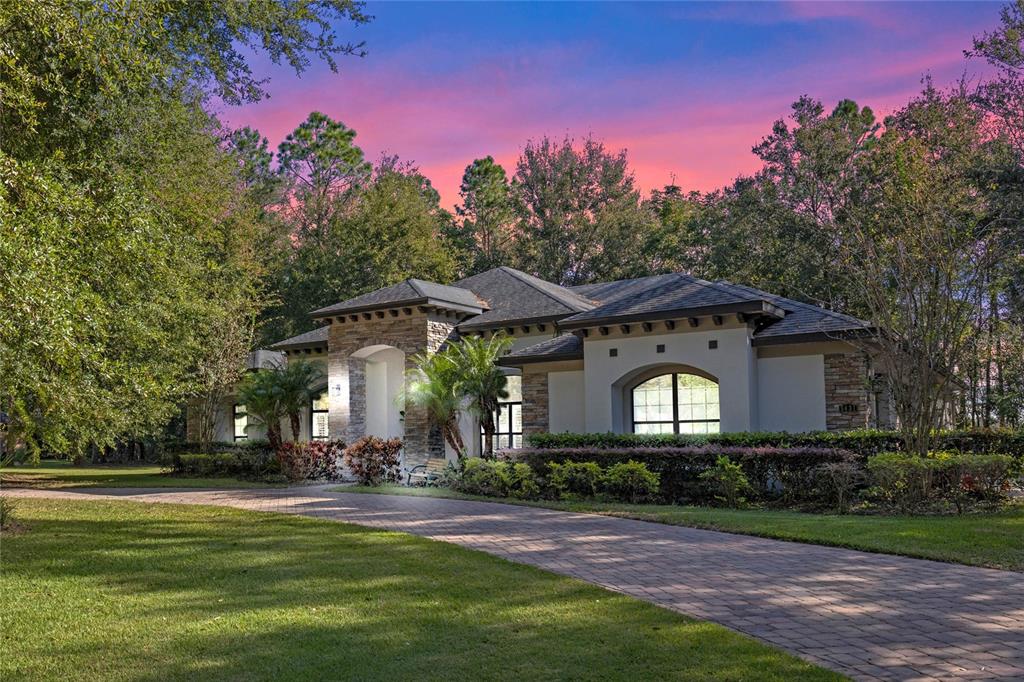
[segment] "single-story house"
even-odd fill
[[[727,281],[713,282],[678,273],[570,287],[560,286],[508,267],[499,267],[447,285],[412,279],[311,312],[318,328],[272,345],[269,350],[321,364],[325,378],[304,419],[302,438],[340,438],[350,442],[365,434],[404,438],[408,463],[445,456],[445,445],[422,411],[401,401],[403,383],[417,353],[430,353],[460,336],[505,333],[514,340],[510,351],[500,362],[509,377],[509,397],[498,413],[496,447],[521,447],[527,434],[542,432],[689,433],[834,430],[893,425],[892,407],[861,340],[871,335],[866,321]],[[217,433],[225,440],[255,437],[242,405],[232,405]],[[460,424],[471,455],[481,452],[480,425],[466,415]]]

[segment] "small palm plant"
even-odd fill
[[[486,339],[479,337],[468,337],[453,346],[452,350],[460,379],[460,391],[463,397],[469,400],[469,411],[479,419],[484,435],[485,448],[484,457],[489,458],[493,457],[493,436],[496,430],[494,415],[499,408],[500,401],[508,397],[506,375],[496,363],[499,358],[507,352],[513,340],[503,334],[496,334]]]
[[[291,360],[282,368],[276,370],[282,406],[289,419],[293,440],[298,442],[300,434],[300,422],[301,411],[308,406],[313,396],[313,386],[323,378],[321,370],[311,363],[303,360]]]
[[[277,377],[277,370],[266,369],[247,374],[238,391],[238,401],[245,405],[246,415],[265,425],[267,440],[274,451],[279,450],[282,442],[281,421],[287,414],[281,394],[281,387]]]
[[[444,439],[455,451],[460,462],[465,454],[465,446],[460,433],[458,422],[463,401],[457,364],[450,349],[430,355],[419,354],[413,358],[416,367],[409,372],[405,393],[405,401],[426,411],[431,421],[440,428]]]

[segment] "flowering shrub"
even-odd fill
[[[361,485],[378,486],[384,483],[398,483],[401,478],[399,466],[403,443],[401,439],[395,438],[385,440],[375,436],[365,436],[344,449],[344,462],[352,474]]]

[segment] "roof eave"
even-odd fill
[[[416,298],[342,308],[327,307],[310,312],[312,319],[322,319],[331,317],[404,307],[419,306],[434,306],[475,315],[479,314],[486,310],[486,307],[474,306],[426,297]]]
[[[781,345],[827,341],[844,341],[861,339],[874,336],[876,332],[871,328],[852,328],[844,330],[808,332],[767,336],[760,336],[754,335],[751,342],[753,346],[764,346]]]
[[[543,316],[535,316],[497,321],[491,321],[477,322],[471,320],[461,323],[457,326],[460,331],[484,331],[494,329],[502,329],[508,327],[514,327],[524,325],[531,325],[557,323],[556,321],[577,313],[570,312]]]
[[[713,315],[720,315],[740,313],[761,313],[767,316],[781,319],[786,313],[779,307],[766,301],[743,301],[734,303],[656,311],[623,315],[612,315],[600,318],[591,318],[575,321],[569,320],[557,323],[559,330],[570,330],[609,325],[692,317],[705,317]]]
[[[516,367],[527,364],[534,364],[548,362],[554,362],[570,360],[583,360],[583,354],[581,350],[579,352],[529,356],[506,356],[498,359],[497,364],[503,366]]]

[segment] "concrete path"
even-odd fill
[[[838,549],[607,517],[499,504],[427,498],[327,492],[324,487],[228,491],[147,489],[5,490],[5,494],[28,497],[101,498],[156,502],[222,505],[250,510],[296,514],[405,532],[460,545],[590,582],[694,617],[715,621],[857,679],[981,679],[1024,680],[1024,574]]]

